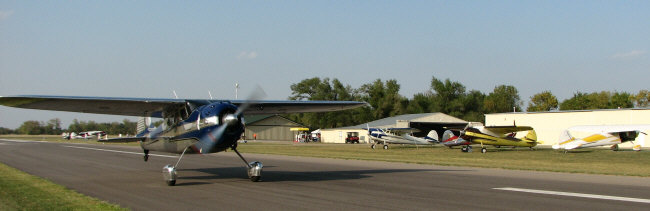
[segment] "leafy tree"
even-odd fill
[[[477,90],[472,90],[463,97],[463,105],[464,107],[463,112],[463,116],[459,117],[460,118],[466,120],[466,121],[483,122],[485,121],[484,103],[486,95]]]
[[[588,109],[590,104],[589,101],[587,94],[580,92],[575,92],[572,98],[564,100],[560,105],[560,110],[583,110]]]
[[[43,129],[44,134],[52,134],[50,135],[58,134],[62,134],[61,121],[59,118],[54,118],[56,119],[52,119],[47,122]]]
[[[17,131],[19,134],[36,135],[43,134],[43,129],[41,126],[40,122],[32,120],[28,121],[25,121],[18,129],[17,127]]]
[[[338,79],[334,79],[330,82],[329,78],[321,79],[317,77],[303,80],[299,83],[291,85],[292,95],[288,98],[291,100],[329,100],[348,101],[357,100],[354,90],[348,85],[343,85]],[[335,112],[317,113],[305,113],[288,115],[288,118],[317,128],[326,128],[346,126],[360,123],[360,119],[354,117],[362,116],[363,109],[355,109],[353,110],[348,110]]]
[[[588,94],[579,92],[575,93],[573,97],[562,102],[560,106],[560,110],[575,110],[598,109],[605,109],[626,108],[630,108],[634,107],[633,96],[626,92],[621,93],[617,92],[613,94],[608,91],[601,91]]]
[[[536,94],[530,98],[530,102],[528,104],[527,111],[532,111],[530,112],[539,111],[548,111],[559,108],[558,107],[558,101],[556,97],[549,91],[544,91],[544,92]]]
[[[640,90],[638,94],[634,96],[634,101],[635,107],[642,108],[648,107],[649,105],[650,93],[649,91],[644,89],[645,90]]]
[[[409,101],[406,110],[407,113],[426,113],[431,111],[431,109],[433,102],[432,98],[433,98],[432,94],[433,93],[430,92],[426,93],[418,93],[414,95],[412,100]]]
[[[505,85],[501,85],[495,87],[492,93],[491,93],[485,98],[484,103],[485,113],[500,113],[513,111],[513,108],[518,111],[521,111],[521,104],[517,89],[513,86]]]
[[[385,83],[380,80],[382,79],[378,79],[373,82],[374,83],[362,85],[359,90],[361,100],[369,103],[372,108],[372,120],[379,119],[402,114],[406,113],[408,101],[398,93],[401,86],[394,79],[386,81]]]
[[[465,91],[466,87],[458,82],[451,82],[450,79],[446,79],[444,82],[437,79],[438,78],[432,77],[431,87],[435,94],[433,101],[433,111],[437,111],[458,117],[462,116],[464,109],[463,99],[466,95]]]
[[[634,96],[626,92],[616,92],[611,96],[609,104],[609,108],[633,108],[634,106],[634,101],[633,103]]]
[[[11,129],[2,127],[0,127],[0,134],[11,134],[15,133],[15,131]]]

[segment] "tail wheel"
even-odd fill
[[[371,146],[371,149],[375,149],[376,147],[375,143],[374,145],[373,143]]]
[[[386,150],[388,149],[388,145],[383,145],[383,149]]]
[[[486,148],[482,148],[481,151],[481,153],[486,153],[487,151],[487,149]]]

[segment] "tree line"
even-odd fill
[[[400,85],[393,79],[384,81],[377,79],[370,83],[364,84],[357,88],[353,88],[349,85],[344,85],[337,79],[313,77],[291,85],[292,93],[289,100],[350,100],[367,102],[370,106],[344,111],[324,113],[308,113],[287,115],[289,118],[315,128],[331,128],[355,125],[392,116],[406,114],[441,112],[468,121],[484,122],[484,114],[523,111],[523,103],[515,86],[507,85],[497,85],[489,94],[476,90],[467,90],[465,86],[459,82],[448,79],[441,80],[433,76],[428,91],[416,94],[410,98],[399,95]],[[526,108],[528,112],[560,110],[607,109],[642,107],[648,107],[649,90],[642,90],[637,94],[622,92],[611,92],[607,91],[588,93],[576,92],[573,97],[560,102],[550,91],[544,91],[532,96]]]
[[[42,122],[31,120],[23,122],[20,127],[14,130],[0,127],[0,134],[16,134],[39,135],[47,134],[48,135],[57,135],[66,132],[99,131],[104,131],[108,134],[135,134],[137,122],[133,122],[125,118],[122,122],[98,123],[94,121],[80,121],[75,118],[66,130],[61,127],[61,120],[57,117],[46,122]]]
[[[331,128],[355,125],[397,115],[408,114],[441,112],[468,121],[484,122],[484,114],[523,111],[523,103],[515,86],[508,85],[497,85],[491,92],[486,93],[476,90],[467,90],[465,86],[459,82],[448,79],[442,80],[432,77],[429,89],[424,92],[415,94],[410,98],[399,95],[400,85],[393,79],[384,81],[377,79],[370,83],[363,84],[357,88],[342,83],[337,79],[313,77],[303,80],[290,86],[292,93],[287,99],[292,100],[317,100],[360,101],[367,102],[370,106],[355,109],[336,112],[291,114],[286,116],[290,119],[314,128]],[[525,110],[530,112],[560,110],[611,109],[621,108],[648,107],[649,90],[642,90],[635,94],[624,92],[613,92],[605,91],[589,93],[577,92],[572,97],[561,102],[549,91],[543,91],[531,97]],[[131,134],[135,133],[137,123],[126,119],[122,122],[102,123],[97,123],[93,121],[79,121],[75,119],[66,131],[74,132],[100,130],[112,134]],[[46,122],[26,121],[17,129],[0,128],[0,134],[60,134],[64,131],[61,127],[61,121],[57,118]]]

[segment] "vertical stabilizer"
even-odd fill
[[[439,142],[439,138],[438,134],[435,130],[431,130],[425,138],[427,141],[431,142],[435,142],[435,143]]]
[[[535,130],[529,130],[527,134],[524,138],[524,140],[528,141],[529,142],[537,142],[537,136]]]

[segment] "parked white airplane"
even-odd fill
[[[388,149],[388,144],[404,144],[427,145],[440,143],[438,141],[438,135],[435,130],[431,130],[426,137],[415,137],[410,134],[419,130],[412,128],[388,128],[384,129],[378,128],[370,128],[368,125],[367,129],[369,133],[369,137],[373,142],[371,146],[372,149],[375,149],[376,144],[383,144],[383,149]]]
[[[553,145],[553,149],[559,149],[567,151],[569,150],[590,147],[612,145],[611,150],[618,151],[618,144],[629,141],[633,143],[633,149],[636,151],[640,150],[644,145],[646,133],[642,131],[650,131],[650,125],[586,125],[582,126],[577,126],[571,127],[563,131],[557,144]],[[588,133],[589,135],[582,138],[577,138],[572,135],[571,132],[577,132]],[[636,143],[633,141],[637,140]]]
[[[103,131],[84,131],[84,132],[77,133],[79,134],[73,132],[69,133],[63,133],[62,136],[63,139],[86,139],[99,137],[97,138],[106,137],[106,133]]]

